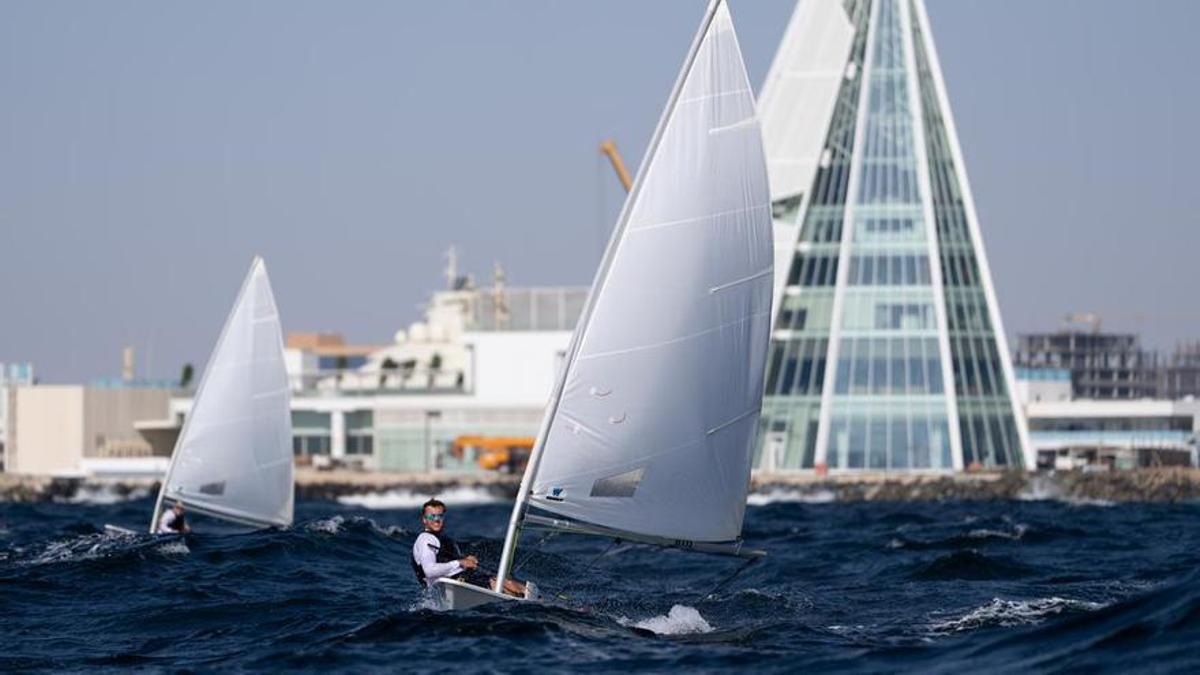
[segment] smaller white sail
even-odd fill
[[[282,331],[274,298],[263,260],[256,257],[210,358],[175,449],[158,501],[179,501],[197,511],[249,525],[268,526],[289,526],[293,518],[294,488],[289,386],[284,363]]]

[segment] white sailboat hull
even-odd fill
[[[432,586],[432,591],[439,608],[443,610],[465,610],[480,606],[497,602],[510,601],[520,601],[525,599],[500,593],[453,579],[438,579]]]

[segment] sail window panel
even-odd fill
[[[645,471],[645,467],[640,467],[636,469],[596,480],[593,484],[589,497],[625,498],[632,498],[641,482]]]

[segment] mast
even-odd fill
[[[711,0],[687,54],[646,152],[643,156],[634,183],[624,204],[582,311],[561,370],[553,389],[548,407],[526,466],[510,518],[502,551],[494,591],[501,592],[509,576],[529,498],[551,425],[556,415],[571,366],[575,360],[584,333],[590,321],[599,289],[603,287],[618,246],[627,228],[632,209],[640,194],[648,166],[654,157],[696,56],[719,7],[724,0]]]
[[[263,259],[256,255],[253,260],[250,270],[243,281],[235,300],[235,304],[228,315],[211,353],[203,375],[197,387],[192,403],[193,410],[203,394],[213,360],[222,344],[233,320],[242,302],[243,297],[257,270],[263,266]],[[156,501],[149,528],[149,533],[154,534],[157,528],[157,524],[168,487],[183,443],[186,440],[193,416],[190,410],[185,418],[167,469],[164,475]]]

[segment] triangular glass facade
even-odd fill
[[[803,104],[821,72],[788,70],[783,57],[803,64],[830,63],[830,54],[845,55],[820,154],[812,164],[809,190],[774,197],[777,231],[796,233],[777,245],[794,246],[786,276],[780,276],[764,403],[759,468],[897,471],[1023,466],[1024,432],[1011,387],[1012,373],[948,108],[920,0],[802,0],[829,5],[808,13],[829,26],[806,26],[794,18],[767,87],[792,87],[795,91],[764,93],[768,125],[787,117],[777,106]],[[826,53],[807,59],[795,41],[811,41]],[[805,163],[783,159],[789,171]]]

